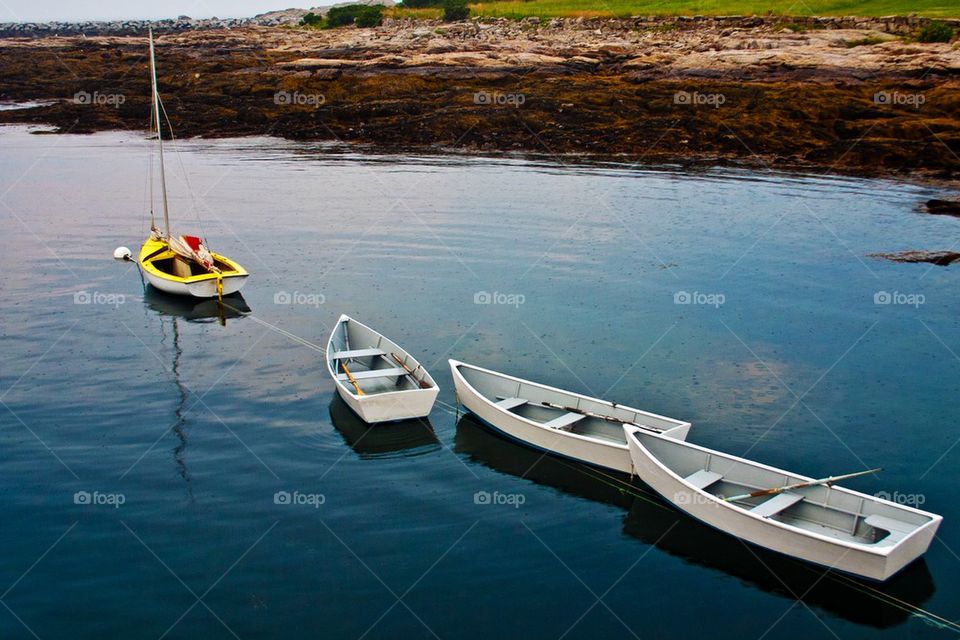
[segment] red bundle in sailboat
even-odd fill
[[[176,237],[171,237],[169,241],[169,246],[178,254],[186,258],[191,259],[203,266],[206,270],[211,271],[215,270],[212,256],[199,237],[186,235]]]

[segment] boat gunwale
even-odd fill
[[[690,491],[703,496],[712,502],[739,515],[745,515],[759,522],[835,545],[858,551],[886,557],[904,545],[911,539],[930,527],[937,527],[942,520],[942,516],[835,485],[829,488],[854,496],[885,504],[929,518],[928,522],[919,525],[911,532],[896,542],[882,546],[878,546],[884,539],[871,543],[858,543],[828,536],[771,518],[764,517],[741,508],[689,483],[662,462],[645,447],[635,436],[639,429],[630,425],[624,425],[624,431],[628,438],[633,436],[636,444],[644,455],[673,479]],[[749,466],[798,478],[802,481],[815,481],[815,479],[774,467],[684,441],[679,441],[656,434],[644,433],[644,435],[663,439],[670,443],[683,445],[714,456],[718,455]],[[701,520],[685,509],[679,509],[698,520]],[[724,530],[732,536],[736,533]]]
[[[685,422],[657,414],[640,410],[626,405],[617,405],[612,402],[545,385],[456,360],[450,358],[449,363],[452,371],[475,395],[488,405],[502,413],[518,419],[525,423],[539,428],[548,433],[570,437],[615,448],[629,451],[629,446],[626,440],[621,444],[610,440],[572,432],[562,429],[555,429],[499,406],[477,390],[458,369],[463,366],[498,377],[556,392],[569,396],[601,403],[612,408],[620,408],[640,414],[663,419],[677,424],[670,429],[685,426],[689,428],[691,423]],[[629,426],[640,429],[633,425],[622,425]]]
[[[325,357],[328,370],[335,384],[361,402],[375,398],[391,397],[402,394],[439,392],[439,386],[425,367],[411,354],[381,333],[345,314],[341,314],[330,333],[325,350]],[[333,360],[331,356],[332,340],[337,327],[344,322],[353,322],[367,329],[373,333],[395,344],[402,353],[398,354],[411,359],[423,370],[432,387],[426,389],[422,388],[407,389],[374,393],[370,394],[358,395],[352,385],[339,379],[333,367]],[[405,378],[411,374],[402,374]]]

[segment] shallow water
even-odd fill
[[[0,372],[0,541],[1,637],[263,637],[686,637],[704,630],[717,637],[935,637],[949,634],[813,568],[745,547],[643,497],[632,499],[589,470],[529,453],[457,415],[446,359],[450,357],[694,422],[690,440],[816,477],[882,465],[884,473],[849,484],[868,493],[885,491],[946,517],[937,541],[923,560],[880,590],[953,620],[960,616],[957,408],[960,335],[957,269],[888,263],[865,257],[875,251],[949,248],[957,241],[958,220],[917,213],[916,203],[943,193],[928,187],[874,180],[724,170],[691,172],[667,167],[571,166],[540,160],[366,155],[336,147],[263,139],[188,142],[168,158],[175,228],[204,232],[214,249],[240,260],[253,274],[242,295],[252,315],[218,321],[216,305],[182,303],[143,289],[136,267],[110,259],[118,244],[136,249],[146,231],[148,144],[138,135],[50,136],[0,128],[1,359]],[[320,345],[340,312],[369,323],[416,354],[443,387],[429,424],[368,430],[337,400],[320,355],[276,329]],[[505,504],[475,504],[476,492],[500,495]]]

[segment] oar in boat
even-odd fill
[[[412,379],[418,383],[421,389],[427,389],[432,388],[429,382],[417,378],[414,374],[414,370],[410,369],[404,361],[395,353],[391,352],[391,355],[396,362],[403,368]]]
[[[786,485],[779,487],[758,490],[750,493],[723,498],[727,502],[733,502],[755,497],[774,495],[787,491],[811,486],[824,485],[824,484],[831,485],[839,481],[879,472],[883,470],[882,467],[868,470],[836,476],[831,476],[817,480],[808,481]]]
[[[348,379],[354,387],[359,396],[365,395],[364,394],[358,383],[349,370],[345,362],[341,360],[340,364],[348,378]]]

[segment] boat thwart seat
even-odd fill
[[[698,489],[703,490],[720,480],[722,478],[722,474],[702,469],[684,478],[685,481]]]
[[[366,349],[362,349],[338,351],[333,353],[332,358],[336,360],[340,360],[374,356],[386,355],[386,352],[377,348],[368,348]]]
[[[915,530],[916,526],[910,524],[902,521],[887,517],[878,515],[870,515],[863,521],[872,527],[889,532],[890,533],[879,541],[881,543],[894,543],[900,541]]]
[[[521,398],[513,397],[511,398],[505,398],[495,403],[496,406],[507,411],[517,408],[528,403],[528,400]]]
[[[402,368],[385,368],[363,371],[351,372],[353,379],[360,380],[387,377],[394,377],[406,375],[407,371]],[[349,381],[349,376],[345,373],[341,373],[337,375],[337,379],[341,381]]]
[[[783,492],[751,508],[749,512],[762,517],[770,517],[779,513],[799,502],[805,497],[797,493]]]
[[[584,414],[569,412],[558,417],[543,423],[543,426],[554,429],[564,429],[581,420],[587,417]]]

